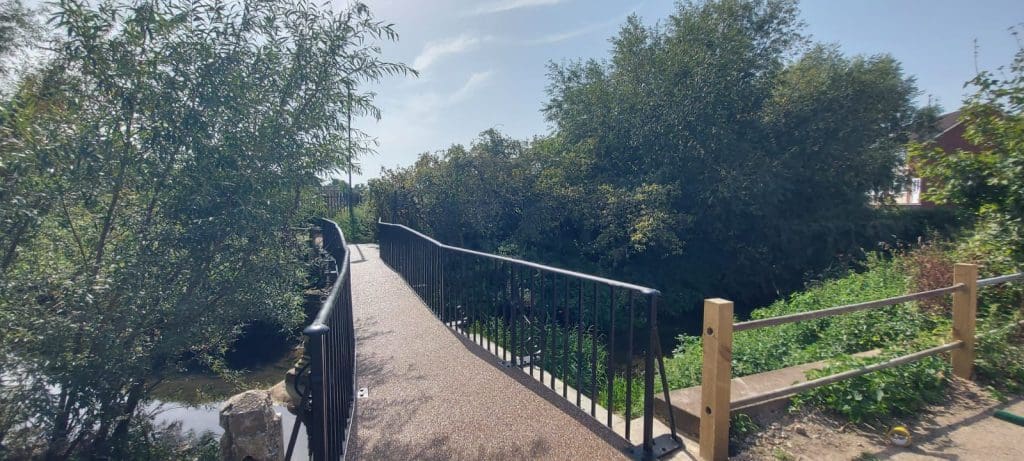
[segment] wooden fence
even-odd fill
[[[1024,273],[1020,273],[978,280],[978,265],[968,264],[955,264],[953,286],[890,298],[820,310],[736,323],[733,323],[733,302],[718,298],[705,300],[704,307],[702,384],[699,440],[701,458],[710,461],[726,460],[728,455],[729,426],[731,409],[744,407],[794,395],[798,393],[858,376],[916,361],[945,352],[951,352],[951,361],[954,375],[966,379],[971,378],[975,356],[976,320],[978,292],[980,288],[1024,279]],[[731,363],[734,332],[755,329],[879,308],[906,302],[942,296],[951,293],[953,298],[951,341],[945,344],[878,363],[731,401]]]

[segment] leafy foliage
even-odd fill
[[[643,274],[643,281],[661,287],[691,287],[691,302],[711,293],[726,294],[745,305],[757,304],[799,286],[805,272],[821,269],[843,254],[855,254],[865,243],[854,229],[874,220],[869,197],[887,194],[897,181],[898,150],[916,114],[909,101],[916,91],[895,60],[886,55],[848,58],[829,46],[813,46],[792,62],[788,58],[806,43],[799,31],[795,3],[787,1],[722,1],[680,5],[663,28],[647,28],[632,16],[613,40],[612,57],[607,64],[594,61],[551,67],[550,101],[545,110],[561,143],[586,155],[587,173],[569,178],[591,201],[576,211],[581,227],[595,236],[587,254],[611,267],[672,265],[676,271]]]
[[[392,26],[374,19],[367,6],[357,3],[338,13],[303,1],[224,2],[219,0],[182,2],[118,1],[100,3],[64,0],[56,4],[52,23],[62,34],[49,46],[55,50],[52,63],[22,80],[3,111],[0,181],[0,320],[5,325],[0,362],[4,408],[32,421],[44,457],[62,460],[82,451],[98,458],[130,458],[133,424],[152,387],[187,354],[215,366],[243,325],[260,320],[291,329],[303,320],[298,289],[303,277],[303,235],[292,230],[306,219],[301,209],[303,190],[319,183],[317,177],[347,163],[352,152],[340,147],[347,128],[339,113],[377,114],[370,93],[352,92],[362,83],[409,70],[406,66],[381,60],[374,41],[397,38]]]
[[[953,204],[976,213],[999,227],[999,231],[1013,238],[1012,256],[1019,262],[1024,260],[1024,228],[1021,223],[1024,218],[1024,48],[1020,48],[1009,66],[999,75],[989,72],[982,72],[968,83],[976,88],[976,93],[967,100],[961,115],[961,121],[966,127],[964,138],[974,147],[969,150],[959,149],[949,152],[925,143],[913,145],[910,152],[924,175],[937,181],[926,193],[926,197],[939,203]]]
[[[947,339],[951,328],[948,297],[937,302],[911,303],[822,319],[736,333],[734,337],[733,375],[742,376],[820,360],[830,360],[826,367],[809,375],[813,378],[843,371],[933,346]],[[982,263],[982,278],[1014,272],[1004,257],[1005,249],[995,242],[987,241],[992,235],[977,233],[957,242],[935,243],[901,251],[892,260],[870,257],[864,272],[852,272],[841,278],[822,283],[752,313],[752,318],[767,318],[901,295],[913,290],[947,286],[952,282],[951,271],[939,271],[938,266],[954,260]],[[927,404],[936,402],[942,397],[949,371],[948,357],[936,356],[914,363],[866,375],[817,389],[796,397],[799,403],[827,408],[853,421],[868,422],[910,414]],[[976,373],[982,381],[999,389],[1019,392],[1023,382],[1021,307],[1024,303],[1024,289],[1016,284],[985,288],[980,293]],[[670,385],[673,389],[700,384],[702,350],[698,337],[680,336],[675,356],[665,360]],[[881,348],[882,355],[858,358],[849,354]]]
[[[801,394],[795,400],[796,405],[807,404],[820,406],[837,412],[853,422],[885,421],[894,417],[911,415],[928,404],[940,402],[944,395],[946,380],[951,371],[948,359],[941,357],[929,357],[912,363],[856,377]],[[900,348],[887,351],[878,357],[860,359],[852,358],[841,358],[820,370],[811,371],[808,377],[813,378],[830,375],[908,353],[914,350]]]
[[[556,130],[549,136],[520,142],[489,129],[468,147],[457,145],[439,153],[423,154],[414,166],[385,171],[382,178],[369,182],[370,198],[382,218],[416,227],[446,243],[488,251],[511,250],[519,256],[661,288],[666,295],[661,323],[668,331],[694,330],[693,313],[703,297],[726,296],[735,300],[743,313],[802,287],[806,278],[829,270],[842,272],[879,241],[916,240],[933,221],[872,205],[872,200],[883,202],[900,179],[896,173],[902,143],[923,118],[910,104],[916,88],[890,55],[846,57],[830,46],[810,46],[801,35],[794,2],[777,0],[724,0],[680,5],[661,27],[648,27],[632,16],[619,30],[608,62],[590,61],[550,66],[546,115]]]
[[[929,320],[912,306],[898,305],[887,308],[761,329],[738,332],[734,335],[733,358],[733,376],[743,376],[825,359],[841,355],[868,351],[915,335]],[[826,282],[795,294],[768,307],[752,311],[751,318],[767,318],[896,296],[906,293],[908,281],[897,262],[876,257],[869,258],[866,271],[850,272],[844,277]],[[671,388],[689,387],[701,383],[702,348],[698,337],[681,335],[673,358],[665,360]]]

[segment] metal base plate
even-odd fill
[[[653,458],[646,457],[642,445],[632,447],[629,451],[632,458],[638,460],[651,460],[663,457],[675,451],[684,447],[681,439],[677,440],[672,438],[671,434],[664,434],[653,439]]]

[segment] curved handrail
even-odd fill
[[[658,299],[661,293],[656,289],[513,258],[447,245],[414,229],[377,219],[382,260],[402,277],[430,311],[450,329],[493,354],[505,363],[536,379],[535,369],[539,369],[539,381],[558,395],[556,379],[561,379],[561,396],[570,401],[569,386],[574,386],[575,406],[586,413],[583,397],[589,399],[589,415],[615,431],[614,413],[616,408],[625,412],[621,435],[631,441],[634,404],[632,382],[643,381],[642,420],[643,442],[635,449],[646,459],[654,459],[654,404],[656,368],[660,371],[665,402],[671,405],[657,325]],[[669,412],[671,442],[660,448],[661,454],[683,445],[677,436],[674,415]],[[637,350],[643,350],[643,371],[631,364]],[[621,387],[615,383],[630,383],[624,387],[625,405],[613,403],[616,396],[623,397]],[[604,408],[598,413],[599,393],[606,389]],[[616,352],[630,360],[629,365],[614,362]],[[599,363],[605,366],[601,383],[597,379]],[[597,352],[599,345],[605,352],[600,362]],[[589,336],[587,352],[584,347],[584,336]],[[599,287],[606,290],[603,299],[598,293]],[[586,383],[585,369],[589,371],[589,388]],[[575,345],[570,344],[570,336],[575,336]]]
[[[343,285],[343,281],[349,269],[348,262],[350,255],[343,233],[336,222],[323,218],[313,218],[312,222],[320,227],[323,238],[323,248],[337,261],[338,273],[327,298],[323,303],[312,323],[304,329],[304,333],[308,335],[322,334],[329,330],[327,323],[333,311],[336,299],[339,295]]]
[[[304,359],[308,361],[308,386],[301,404],[302,410],[293,429],[286,454],[286,459],[292,455],[299,422],[307,427],[308,444],[312,458],[316,460],[333,459],[344,459],[348,448],[355,413],[357,393],[357,377],[355,361],[355,338],[352,311],[349,265],[350,254],[340,227],[333,221],[322,218],[313,218],[310,222],[319,227],[322,240],[322,249],[334,259],[337,270],[328,295],[310,325],[305,328]]]
[[[645,295],[661,296],[661,292],[656,289],[605,278],[588,274],[573,271],[508,257],[447,245],[440,242],[415,230],[403,225],[385,222],[379,219],[377,224],[385,226],[400,228],[413,234],[443,249],[500,261],[512,263],[550,272],[626,289],[633,290]]]

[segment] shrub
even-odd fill
[[[348,209],[344,208],[336,213],[332,218],[341,228],[345,236],[347,243],[368,243],[376,241],[376,219],[374,212],[369,203],[364,202],[354,208],[355,219],[350,221]]]
[[[975,372],[980,380],[996,388],[1016,393],[1024,392],[1024,327],[1013,320],[1000,323],[998,327],[993,326],[993,322],[985,322],[979,325],[978,332],[985,332],[977,338],[976,349],[977,357],[975,363]]]
[[[735,333],[733,355],[733,376],[743,376],[827,358],[840,354],[865,351],[904,338],[915,329],[928,325],[925,317],[913,307],[901,305],[884,309]],[[870,255],[864,272],[851,272],[842,278],[822,283],[751,313],[751,318],[758,319],[810,311],[905,294],[907,289],[907,279],[896,262],[882,259],[879,255]],[[671,388],[687,387],[699,384],[702,359],[702,351],[699,337],[681,336],[673,358],[666,360],[666,370]]]
[[[883,421],[894,416],[910,415],[927,405],[941,400],[950,370],[949,360],[941,356],[934,356],[908,364],[852,378],[798,395],[793,399],[796,405],[814,405],[831,410],[854,422]],[[808,377],[812,379],[853,369],[908,353],[911,349],[900,347],[887,351],[878,357],[864,358],[844,357],[837,359],[825,368],[808,372]]]
[[[940,243],[932,242],[921,246],[908,252],[902,260],[911,279],[910,286],[913,291],[918,292],[932,290],[952,285],[954,260],[950,251]],[[951,301],[949,296],[920,300],[917,304],[921,309],[938,314],[950,315],[951,309]]]

